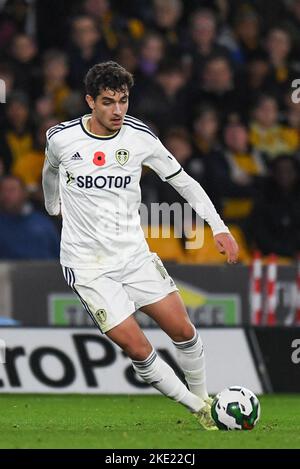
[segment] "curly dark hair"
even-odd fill
[[[105,62],[99,63],[90,68],[85,77],[84,84],[85,82],[86,93],[93,97],[95,99],[100,94],[102,90],[108,89],[116,91],[120,91],[125,92],[128,88],[128,90],[133,86],[134,82],[132,74],[123,67],[116,62],[112,61]]]

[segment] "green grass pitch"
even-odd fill
[[[206,432],[200,428],[195,418],[181,406],[161,396],[55,395],[5,395],[0,395],[0,425],[1,431],[0,448],[102,448],[111,449],[138,448],[153,449],[166,448],[170,449],[223,448],[300,448],[300,395],[273,395],[260,397],[262,415],[259,423],[253,431],[217,432]]]

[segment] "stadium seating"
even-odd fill
[[[244,219],[249,216],[253,207],[253,203],[252,199],[248,198],[226,198],[224,201],[223,213],[224,219],[228,220],[232,220],[236,221],[237,220]]]
[[[184,261],[185,255],[182,243],[180,238],[175,237],[174,229],[170,227],[169,236],[165,227],[161,226],[153,227],[147,226],[143,226],[143,230],[150,249],[152,251],[157,253],[161,259],[169,261],[173,261],[180,262]]]
[[[203,235],[204,237],[203,242],[203,246],[199,249],[194,249],[186,250],[185,262],[191,263],[214,264],[222,264],[226,262],[226,256],[219,253],[215,245],[214,239],[211,230],[209,226],[205,226],[204,228],[199,228],[199,230],[204,230]],[[240,228],[236,225],[230,225],[229,228],[232,234],[236,240],[238,244],[240,249],[239,254],[239,261],[247,264],[250,260],[250,254],[248,250],[244,236]]]
[[[226,262],[226,257],[220,254],[216,248],[211,230],[209,226],[195,230],[188,237],[188,242],[193,243],[196,237],[199,241],[203,240],[203,246],[195,249],[184,249],[184,245],[180,238],[175,237],[174,229],[170,227],[170,237],[167,232],[162,232],[169,229],[161,226],[150,229],[148,226],[144,226],[143,228],[150,250],[156,252],[163,260],[170,261],[174,261],[183,263],[222,264]],[[246,244],[244,236],[240,228],[236,225],[230,225],[229,227],[232,234],[235,238],[240,248],[239,261],[244,263],[248,263],[251,257]]]

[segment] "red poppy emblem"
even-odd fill
[[[93,163],[98,166],[102,166],[106,163],[105,158],[105,153],[99,151],[94,153]]]

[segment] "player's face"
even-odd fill
[[[95,117],[99,126],[103,127],[105,131],[111,132],[115,132],[120,129],[123,123],[124,117],[128,109],[128,91],[117,91],[106,89],[101,91],[101,92],[92,103],[93,116]]]

